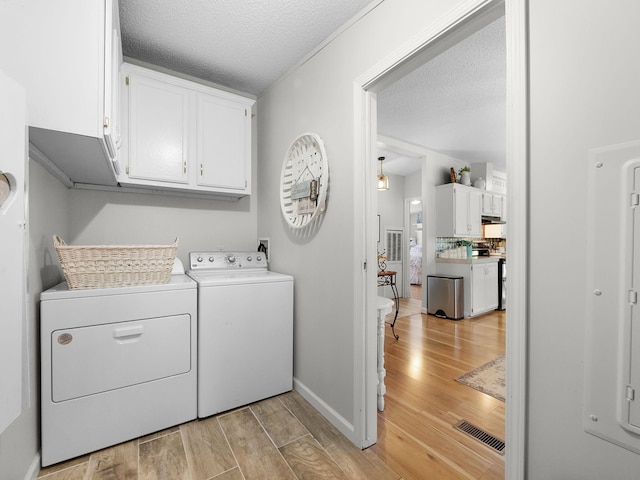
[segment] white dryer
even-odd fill
[[[265,255],[260,252],[216,252],[191,252],[190,257],[190,269],[187,273],[198,283],[198,315],[199,319],[198,356],[198,417],[205,417],[292,390],[293,376],[293,276],[268,271]]]
[[[41,294],[41,382],[42,466],[48,465],[195,419],[197,414],[197,290],[195,282],[185,275],[174,275],[168,284],[111,288],[70,290],[65,282]]]

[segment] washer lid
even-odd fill
[[[293,282],[293,277],[289,275],[258,269],[257,270],[209,271],[188,271],[187,274],[197,282],[199,286],[210,286],[246,284],[277,282]]]

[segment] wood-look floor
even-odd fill
[[[421,287],[412,286],[411,298],[401,299],[400,313],[395,328],[400,337],[397,342],[387,328],[385,339],[386,396],[384,412],[378,413],[378,443],[370,448],[405,480],[424,479],[467,479],[504,480],[504,457],[477,441],[454,429],[453,425],[463,419],[485,430],[500,439],[504,439],[505,403],[457,382],[455,378],[505,353],[506,313],[496,311],[471,319],[454,321],[421,314]]]
[[[452,424],[463,418],[500,438],[504,438],[504,403],[456,382],[454,378],[504,353],[505,315],[499,311],[471,320],[451,321],[420,314],[419,288],[413,287],[412,298],[402,300],[396,328],[401,340],[395,341],[388,328],[385,341],[387,394],[385,411],[378,414],[378,443],[364,452],[358,449],[332,426],[296,392],[290,392],[228,413],[191,422],[43,469],[38,478],[45,480],[147,480],[360,479],[364,480],[461,479],[503,480],[504,458],[475,440],[453,429]]]

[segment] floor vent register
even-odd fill
[[[453,426],[462,432],[479,441],[503,456],[504,455],[505,443],[503,441],[470,423],[465,420],[462,420]]]

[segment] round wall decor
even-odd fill
[[[322,140],[317,134],[308,133],[300,136],[292,143],[285,157],[281,171],[280,188],[281,209],[283,216],[291,228],[297,229],[305,227],[314,221],[325,209],[326,196],[329,177],[327,157]]]

